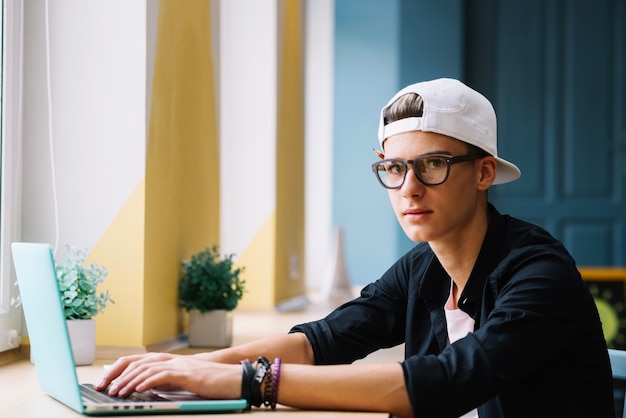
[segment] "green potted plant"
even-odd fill
[[[107,291],[98,293],[97,288],[103,281],[108,274],[107,268],[97,264],[86,265],[87,251],[73,246],[67,245],[61,262],[55,265],[60,294],[65,315],[76,365],[87,365],[93,363],[95,356],[95,322],[92,318],[101,312],[110,303],[114,303]]]
[[[181,306],[189,313],[189,324],[188,337],[190,346],[203,347],[226,347],[232,345],[232,312],[236,307],[243,296],[246,282],[239,277],[244,270],[244,266],[235,268],[233,260],[234,254],[220,255],[219,248],[216,244],[191,256],[189,260],[183,262],[183,275],[179,282],[179,298]]]

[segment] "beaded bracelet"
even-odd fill
[[[261,406],[264,402],[263,395],[261,392],[261,385],[266,378],[271,369],[269,362],[263,363],[260,359],[256,361],[257,366],[252,384],[251,397],[251,404],[257,407]]]
[[[266,407],[270,406],[270,402],[272,397],[272,375],[271,364],[264,356],[260,356],[257,361],[265,370],[265,374],[263,379],[264,385],[263,403]]]
[[[272,383],[271,396],[270,405],[273,410],[277,408],[276,407],[278,396],[278,388],[280,379],[281,365],[281,358],[274,358],[274,367],[272,375]]]

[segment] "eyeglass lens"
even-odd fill
[[[447,178],[449,170],[449,162],[450,158],[441,156],[425,156],[412,160],[391,159],[381,161],[375,164],[374,170],[382,184],[388,188],[396,188],[401,187],[404,182],[408,168],[409,163],[413,165],[413,169],[416,175],[421,182],[427,185],[436,185],[444,182]]]

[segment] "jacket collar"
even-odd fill
[[[504,257],[509,250],[502,245],[506,242],[504,238],[505,232],[505,217],[498,212],[492,204],[488,204],[489,225],[479,254],[466,285],[459,300],[459,308],[468,313],[473,319],[477,321],[482,301],[483,290],[488,277]],[[451,279],[434,254],[424,274],[420,288],[420,295],[430,309],[443,307],[449,295]]]

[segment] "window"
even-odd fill
[[[17,292],[10,249],[10,243],[18,238],[20,219],[20,171],[21,123],[22,65],[22,30],[23,0],[0,0],[2,16],[0,27],[1,39],[0,94],[1,112],[0,125],[1,129],[0,144],[0,351],[15,348],[21,339],[21,310],[11,306],[11,299]]]

